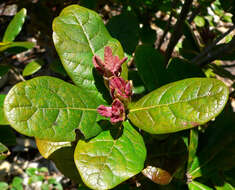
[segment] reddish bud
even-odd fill
[[[122,72],[122,67],[121,67],[123,63],[127,60],[127,57],[124,58],[120,60],[118,56],[113,56],[112,51],[112,49],[108,46],[106,46],[104,50],[104,63],[96,54],[93,58],[93,63],[97,71],[101,73],[104,77],[109,78],[113,76],[120,76],[121,70]]]
[[[123,78],[119,77],[112,77],[109,82],[109,87],[111,96],[113,99],[118,98],[123,101],[125,102],[130,100],[132,93],[132,85],[131,81],[125,81]]]
[[[115,99],[112,104],[111,107],[105,107],[104,105],[100,105],[97,109],[98,113],[103,116],[111,118],[110,119],[111,123],[114,123],[112,124],[122,121],[124,121],[125,117],[125,109],[123,104],[119,99]]]

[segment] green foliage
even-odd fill
[[[63,174],[79,184],[78,189],[87,189],[84,184],[93,189],[133,189],[130,184],[141,184],[140,189],[183,189],[187,187],[191,190],[204,189],[226,189],[234,186],[234,129],[233,112],[225,110],[221,116],[217,117],[226,105],[229,95],[229,90],[220,80],[211,78],[205,78],[203,65],[226,57],[214,54],[223,48],[230,50],[223,53],[230,56],[233,52],[234,37],[230,37],[225,44],[213,45],[215,32],[210,31],[216,21],[212,19],[210,9],[224,21],[231,22],[231,18],[226,12],[229,8],[219,1],[212,2],[202,1],[198,4],[191,4],[187,13],[181,13],[186,10],[185,5],[190,1],[157,1],[152,0],[138,1],[79,1],[81,5],[97,10],[103,4],[107,5],[106,10],[119,5],[118,14],[112,12],[104,17],[107,28],[99,14],[87,8],[77,5],[67,6],[53,22],[53,40],[61,62],[57,60],[49,65],[51,70],[62,75],[66,82],[58,78],[47,76],[39,77],[18,83],[9,92],[6,97],[0,95],[0,124],[9,125],[22,134],[35,138],[39,151],[44,158],[52,160]],[[15,16],[9,26],[0,45],[0,51],[8,51],[13,47],[32,48],[32,43],[26,42],[12,42],[23,26],[26,14],[24,9]],[[128,61],[122,65],[121,75],[123,84],[112,92],[111,81],[119,77],[119,73],[109,78],[100,75],[95,68],[115,70],[115,65],[108,65],[108,61],[113,63],[117,58],[121,59],[128,54]],[[29,177],[29,186],[38,181],[43,182],[41,189],[62,189],[61,185],[52,178],[46,181],[42,173],[49,172],[44,168],[28,168],[26,172]],[[161,44],[155,44],[156,38],[155,23],[166,32],[160,40],[164,43],[164,37],[171,33],[169,44],[164,51]],[[40,69],[42,64],[34,61],[28,64],[23,71],[23,76],[29,77]],[[5,156],[7,149],[6,145],[15,143],[12,136],[12,140],[0,139],[1,145],[1,156]],[[16,189],[22,189],[22,178],[15,178],[10,186]],[[167,17],[177,19],[176,25],[172,26],[172,20],[166,21],[154,14],[159,11]],[[171,54],[181,36],[184,35],[176,57]],[[217,70],[217,74],[227,77],[229,73],[224,69]],[[111,114],[110,118],[119,119],[117,123],[111,122],[104,117]],[[105,66],[97,63],[96,57],[105,60]],[[122,109],[116,110],[114,101],[119,101]],[[1,72],[1,76],[8,72],[9,68],[4,66]],[[1,130],[11,134],[7,126],[2,126]],[[112,107],[104,107],[110,103],[113,99]],[[106,112],[103,117],[98,114],[102,111]],[[107,45],[112,51],[113,55],[106,49]],[[123,100],[124,95],[128,96],[128,101]],[[6,189],[8,184],[0,183]],[[214,74],[217,67],[212,65]],[[142,173],[151,180],[143,178]],[[133,89],[131,82],[126,79],[133,80]],[[129,95],[132,88],[133,96]],[[213,47],[206,47],[209,43]],[[215,118],[216,122],[209,122]],[[74,84],[70,84],[70,78]]]

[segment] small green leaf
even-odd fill
[[[188,148],[189,153],[188,154],[188,159],[187,168],[189,169],[191,166],[193,162],[193,160],[196,156],[196,154],[198,143],[198,130],[196,129],[191,129],[190,132],[190,140]]]
[[[96,120],[98,114],[96,108],[101,104],[105,104],[105,103],[92,94],[87,93],[83,88],[82,90],[75,86],[53,77],[38,77],[27,81],[19,83],[12,88],[5,99],[4,106],[5,114],[11,126],[18,131],[23,134],[37,138],[53,141],[74,141],[76,135],[74,130],[78,129],[82,132],[86,139],[95,136],[102,130]]]
[[[23,71],[23,76],[27,76],[31,75],[35,73],[39,70],[41,69],[43,62],[39,60],[34,60],[36,61],[33,61],[27,64]]]
[[[122,182],[135,175],[140,172],[143,168],[146,155],[146,149],[142,138],[138,132],[128,123],[130,122],[124,122],[123,132],[120,137],[114,139],[111,134],[108,130],[102,132],[97,136],[91,140],[87,142],[83,141],[79,141],[75,150],[74,159],[75,159],[75,163],[84,182],[87,186],[93,189],[110,189],[116,186]]]
[[[148,94],[142,98],[138,101],[129,105],[129,112],[128,117],[134,125],[150,133],[155,134],[159,134],[170,133],[179,131],[197,126],[205,123],[214,118],[221,112],[225,105],[227,101],[228,97],[228,88],[220,81],[216,79],[198,78],[191,78],[168,84]]]
[[[129,54],[132,54],[135,50],[136,47],[138,43],[139,37],[139,24],[137,18],[133,13],[129,12],[125,12],[121,14],[113,17],[110,19],[107,25],[107,28],[111,35],[113,37],[119,40],[122,45],[125,52]]]
[[[3,38],[3,42],[10,42],[14,41],[15,37],[19,34],[25,21],[26,16],[27,12],[25,8],[24,8],[20,10],[14,17],[9,24],[4,34]]]
[[[0,182],[0,189],[3,190],[8,190],[8,184],[5,182]]]
[[[93,56],[96,55],[100,56],[103,60],[104,54],[104,47],[109,45],[112,49],[114,54],[122,58],[124,55],[123,50],[120,44],[116,39],[112,38],[105,27],[103,22],[99,15],[93,11],[83,7],[76,5],[72,5],[65,8],[58,17],[54,19],[53,24],[53,38],[56,49],[59,55],[63,65],[68,74],[76,85],[81,88],[85,89],[89,92],[93,91],[92,92],[96,94],[100,94],[97,88],[97,78],[94,74],[94,67],[92,61]],[[127,65],[123,63],[123,71],[122,76],[127,79]]]
[[[194,19],[195,24],[199,27],[203,27],[205,25],[205,21],[203,17],[199,16],[196,16]]]
[[[9,155],[8,148],[0,142],[0,160],[3,160]]]
[[[213,190],[213,189],[207,186],[196,181],[193,181],[189,183],[188,186],[189,190]]]
[[[0,94],[0,125],[8,125],[9,123],[6,118],[4,112],[3,108],[4,100],[6,96],[7,95]]]
[[[19,177],[15,177],[14,176],[13,181],[11,185],[13,189],[14,190],[23,190],[23,183],[22,185],[23,179]]]
[[[26,172],[28,176],[32,176],[36,175],[37,171],[37,168],[28,168],[27,167]]]
[[[53,161],[58,169],[66,176],[75,181],[80,183],[81,182],[81,178],[76,168],[73,157],[74,153],[74,149],[75,149],[71,142],[54,142],[36,139],[36,143],[39,151],[44,158],[48,159]],[[47,182],[51,184],[53,183],[53,179]]]
[[[25,41],[27,42],[5,42],[1,43],[0,41],[0,52],[3,51],[7,50],[7,49],[19,47],[19,48],[23,48],[23,50],[25,50],[33,48],[35,45],[33,42],[29,42]]]

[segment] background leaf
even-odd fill
[[[142,98],[138,101],[129,105],[129,112],[128,117],[134,125],[150,133],[155,134],[160,134],[169,133],[191,128],[205,123],[214,118],[221,112],[225,105],[227,101],[228,97],[228,90],[226,86],[220,81],[215,79],[199,78],[191,78],[168,84],[148,94]]]
[[[85,184],[89,187],[93,189],[110,189],[114,187],[124,181],[140,172],[143,168],[146,155],[146,151],[144,143],[142,138],[138,132],[127,122],[124,122],[123,132],[118,138],[117,136],[113,137],[109,130],[101,132],[98,136],[87,142],[83,141],[79,141],[75,150],[74,158],[76,165],[83,180]]]
[[[55,163],[57,168],[67,177],[68,177],[74,181],[81,183],[81,178],[75,165],[73,157],[75,148],[72,144],[71,142],[55,142],[42,140],[36,139],[36,143],[39,151],[44,158],[51,160]]]
[[[40,70],[43,64],[43,62],[39,60],[35,60],[31,62],[26,65],[24,69],[22,74],[24,75],[22,76],[27,76],[31,75],[35,73],[39,70]]]
[[[76,85],[81,88],[85,89],[96,94],[99,94],[97,89],[98,83],[97,77],[95,76],[93,67],[92,58],[94,55],[98,55],[103,59],[105,46],[110,46],[115,54],[122,58],[124,55],[122,48],[120,44],[116,39],[112,38],[106,29],[102,20],[99,15],[95,12],[80,6],[76,5],[72,5],[67,7],[61,12],[60,16],[54,19],[53,26],[53,38],[56,49],[59,55],[63,65],[68,74]],[[124,63],[122,76],[127,79],[127,70],[126,65]],[[102,79],[101,81],[101,82],[104,87]]]
[[[195,158],[197,150],[198,142],[198,130],[196,129],[190,129],[189,145],[188,148],[188,159],[187,168],[189,169],[191,166],[194,158]]]
[[[8,148],[0,142],[0,160],[3,160],[9,155]]]
[[[3,51],[15,48],[19,48],[21,49],[16,51],[24,51],[32,48],[36,45],[32,42],[5,42],[1,43],[0,41],[0,52]]]
[[[207,186],[196,181],[193,181],[189,183],[188,186],[189,190],[213,190],[213,189]]]
[[[84,89],[82,90],[75,86],[53,77],[38,77],[28,81],[19,83],[12,88],[5,99],[4,106],[5,115],[12,127],[21,133],[29,136],[33,136],[36,138],[52,141],[71,141],[75,140],[75,129],[79,129],[86,138],[89,138],[98,134],[102,130],[96,121],[97,115],[96,108],[101,104],[106,104],[92,95],[87,93]]]
[[[114,16],[110,19],[107,25],[107,28],[111,35],[112,36],[117,39],[119,40],[123,47],[124,51],[128,54],[132,54],[135,50],[136,47],[138,43],[139,37],[139,24],[137,18],[134,14],[133,12],[125,12],[119,15],[115,16]]]
[[[24,8],[20,10],[14,17],[9,24],[4,34],[3,39],[2,41],[5,42],[10,42],[14,41],[15,37],[19,34],[25,21],[26,16],[27,12],[25,8]]]

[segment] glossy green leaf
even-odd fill
[[[191,78],[171,83],[164,86],[148,94],[142,98],[138,101],[129,105],[129,112],[128,117],[134,125],[150,133],[155,134],[160,134],[176,132],[182,130],[191,128],[205,123],[214,118],[221,112],[225,105],[227,101],[228,97],[228,88],[220,81],[216,79],[198,78]]]
[[[196,155],[198,143],[198,130],[196,129],[191,129],[190,132],[190,139],[188,149],[189,153],[188,154],[188,159],[187,168],[189,169],[191,166],[194,159]]]
[[[139,24],[137,18],[133,13],[129,12],[125,12],[121,14],[113,17],[110,19],[107,25],[107,28],[111,35],[115,38],[119,40],[122,45],[125,52],[129,54],[132,54],[135,50],[136,47],[138,43],[139,37]]]
[[[79,182],[81,182],[81,178],[75,165],[73,156],[75,147],[73,146],[71,142],[55,142],[43,140],[36,139],[36,143],[39,151],[44,158],[51,160],[55,163],[57,168],[67,177],[68,177],[74,181]]]
[[[8,148],[0,142],[0,160],[3,160],[4,159],[9,155]]]
[[[113,138],[111,134],[108,130],[101,132],[98,136],[87,142],[83,141],[79,141],[75,150],[75,156],[74,154],[75,163],[84,182],[87,186],[93,189],[110,189],[114,187],[124,181],[140,172],[143,168],[146,155],[146,151],[144,143],[142,138],[138,132],[128,123],[130,122],[124,122],[123,132],[119,138]]]
[[[103,22],[99,15],[93,11],[83,7],[76,5],[72,5],[65,8],[58,17],[54,19],[53,26],[53,38],[56,49],[59,55],[63,65],[68,74],[76,85],[81,88],[85,89],[88,91],[93,91],[96,95],[98,92],[96,85],[96,78],[94,74],[94,69],[92,61],[92,57],[96,55],[100,56],[103,60],[105,46],[110,46],[115,54],[122,58],[124,55],[122,48],[120,44],[116,39],[112,38],[105,27]],[[123,66],[123,77],[127,79],[127,67],[125,63]]]
[[[98,115],[96,109],[100,104],[104,104],[106,103],[101,101],[91,94],[87,93],[84,89],[82,90],[75,86],[53,77],[38,77],[28,81],[19,83],[12,88],[5,99],[4,108],[5,114],[11,126],[21,133],[29,136],[33,136],[36,138],[52,141],[74,141],[76,136],[75,131],[78,128],[87,139],[94,136],[101,132],[101,128],[96,121],[97,115]]]
[[[1,94],[0,95],[0,125],[7,125],[8,123],[8,122],[5,116],[3,108],[4,100],[6,96],[7,95]]]
[[[189,183],[188,186],[189,190],[213,190],[213,189],[207,186],[196,181],[193,181]]]
[[[3,42],[1,43],[0,41],[0,52],[3,51],[7,50],[11,48],[17,48],[15,47],[19,48],[23,48],[25,50],[33,48],[35,45],[33,42]]]
[[[10,42],[14,41],[15,37],[19,34],[25,21],[26,16],[27,12],[25,8],[24,8],[20,10],[14,17],[9,24],[4,34],[3,38],[3,42]]]
[[[39,70],[41,69],[43,63],[39,60],[34,60],[36,61],[33,61],[27,64],[23,71],[23,76],[27,76],[31,75],[35,73]]]

